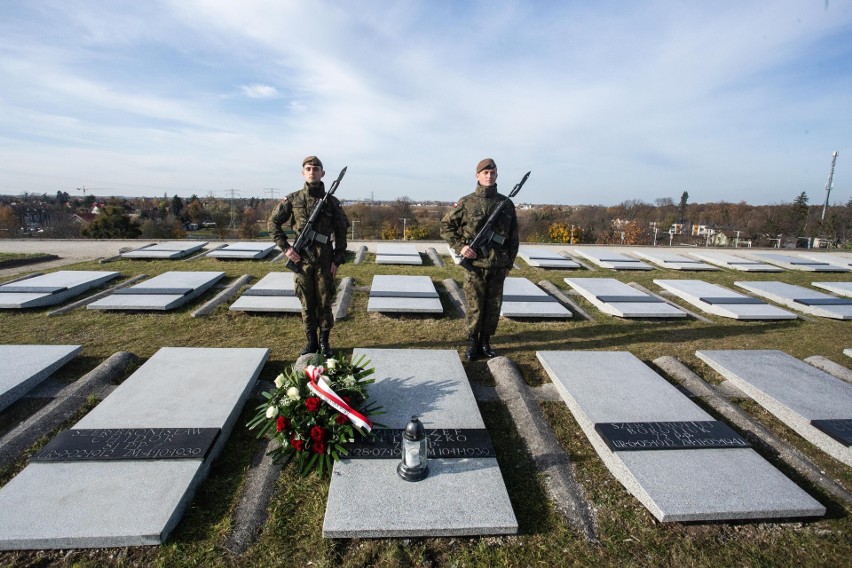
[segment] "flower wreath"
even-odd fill
[[[274,382],[275,389],[261,393],[266,400],[256,408],[258,412],[247,424],[249,429],[258,429],[258,438],[266,435],[279,442],[278,446],[269,453],[276,462],[295,455],[298,470],[304,476],[316,470],[321,476],[326,472],[330,472],[334,461],[347,454],[345,444],[368,434],[373,426],[368,416],[376,414],[380,407],[367,402],[367,385],[375,381],[369,377],[375,370],[366,366],[370,363],[363,355],[350,362],[344,357],[324,359],[319,353],[304,370],[296,370],[295,365],[278,375]]]

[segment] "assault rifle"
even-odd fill
[[[316,204],[306,223],[302,228],[296,240],[292,246],[296,253],[302,256],[307,248],[316,241],[318,236],[323,236],[314,229],[314,226],[318,217],[330,196],[333,195],[346,172],[348,166],[342,169],[337,179],[333,182],[323,198]],[[286,267],[292,271],[301,274],[302,270],[299,265],[288,259]]]
[[[499,245],[503,244],[505,237],[496,233],[493,228],[493,225],[503,208],[508,202],[512,198],[518,193],[527,180],[531,173],[529,170],[523,177],[521,181],[516,185],[509,194],[507,199],[500,201],[485,222],[470,244],[468,245],[477,254],[477,258],[485,257],[491,246],[492,241]],[[472,259],[463,257],[459,264],[470,272],[473,268]]]

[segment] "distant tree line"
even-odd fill
[[[614,206],[529,205],[517,203],[521,241],[527,242],[646,245],[656,240],[661,243],[705,245],[711,243],[711,235],[726,235],[756,246],[796,246],[816,237],[833,245],[852,248],[852,198],[844,205],[831,205],[822,219],[822,205],[812,205],[804,191],[789,202],[769,205],[723,202],[689,203],[689,193],[683,192],[678,202],[671,198],[659,198],[650,203],[639,200],[628,200]],[[58,192],[55,196],[28,194],[17,196],[0,196],[0,238],[35,236],[46,238],[120,238],[177,239],[189,237],[231,239],[267,238],[266,221],[277,199],[229,199],[209,197],[114,198],[68,196],[68,192]],[[343,203],[350,222],[349,237],[358,240],[439,240],[440,220],[450,207],[448,203],[415,203],[407,196],[394,201]],[[670,235],[673,226],[679,231]]]

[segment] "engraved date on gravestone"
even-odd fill
[[[487,431],[483,429],[433,429],[425,431],[428,438],[428,458],[480,458],[497,457]],[[402,430],[386,429],[375,429],[372,436],[346,445],[348,453],[345,457],[349,459],[401,459]]]
[[[35,461],[143,460],[174,459],[205,459],[221,431],[217,428],[134,428],[132,429],[74,429],[63,431],[32,458]]]
[[[751,447],[748,442],[725,424],[719,421],[674,421],[670,422],[641,422],[601,423],[595,424],[595,428],[612,451],[631,451],[677,449],[728,448],[742,448]]]
[[[841,443],[848,447],[852,444],[852,419],[825,419],[823,420],[811,420],[812,425]]]

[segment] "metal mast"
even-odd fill
[[[829,200],[829,196],[833,185],[833,177],[836,161],[838,155],[838,151],[834,151],[832,155],[832,161],[829,175],[826,187],[826,197],[824,205],[822,212],[821,221],[824,221]]]

